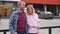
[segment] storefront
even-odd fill
[[[12,0],[14,1],[10,0],[0,0],[0,17],[6,17],[4,16],[9,17],[10,17],[12,12],[15,10],[16,10],[17,6],[17,0]],[[1,6],[2,6],[2,7],[1,8]],[[2,9],[2,10],[1,11],[1,9]],[[3,10],[4,10],[4,11],[3,12]]]
[[[52,12],[55,16],[59,16],[58,15],[60,12],[60,0],[23,0],[27,3],[25,4],[33,4],[35,9],[46,12],[47,11]]]
[[[58,15],[60,12],[60,0],[24,0],[27,5],[29,4],[33,4],[34,8],[38,10],[46,12],[47,11],[52,12],[55,16],[59,16]],[[17,2],[20,0],[0,0],[0,5],[8,5],[12,7],[12,10],[16,10],[17,6]]]

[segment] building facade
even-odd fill
[[[22,0],[25,1],[26,5],[31,4],[33,4],[34,8],[38,10],[46,12],[47,11],[51,12],[56,16],[58,16],[60,12],[60,0]],[[0,5],[8,5],[12,7],[12,10],[16,10],[17,6],[17,2],[20,0],[0,0]]]
[[[25,4],[33,4],[34,6],[34,8],[38,9],[38,10],[46,12],[47,11],[52,12],[55,16],[59,16],[58,15],[60,12],[60,0],[23,0],[27,3]]]

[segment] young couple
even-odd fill
[[[38,16],[35,12],[35,9],[34,11],[33,5],[29,5],[26,7],[26,11],[24,13],[25,3],[24,1],[19,1],[18,4],[18,10],[14,11],[11,16],[10,19],[9,25],[9,29],[11,34],[15,34],[16,31],[17,33],[18,34],[38,34],[38,31],[40,27],[39,25],[40,25]]]

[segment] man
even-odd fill
[[[27,27],[27,20],[26,16],[24,12],[25,5],[24,1],[19,1],[18,4],[18,10],[14,11],[11,16],[10,18],[9,29],[11,34],[15,34],[16,31],[17,33],[18,34],[27,34],[27,30],[28,32]]]

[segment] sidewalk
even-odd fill
[[[60,17],[58,16],[54,16],[54,19],[60,19]]]

